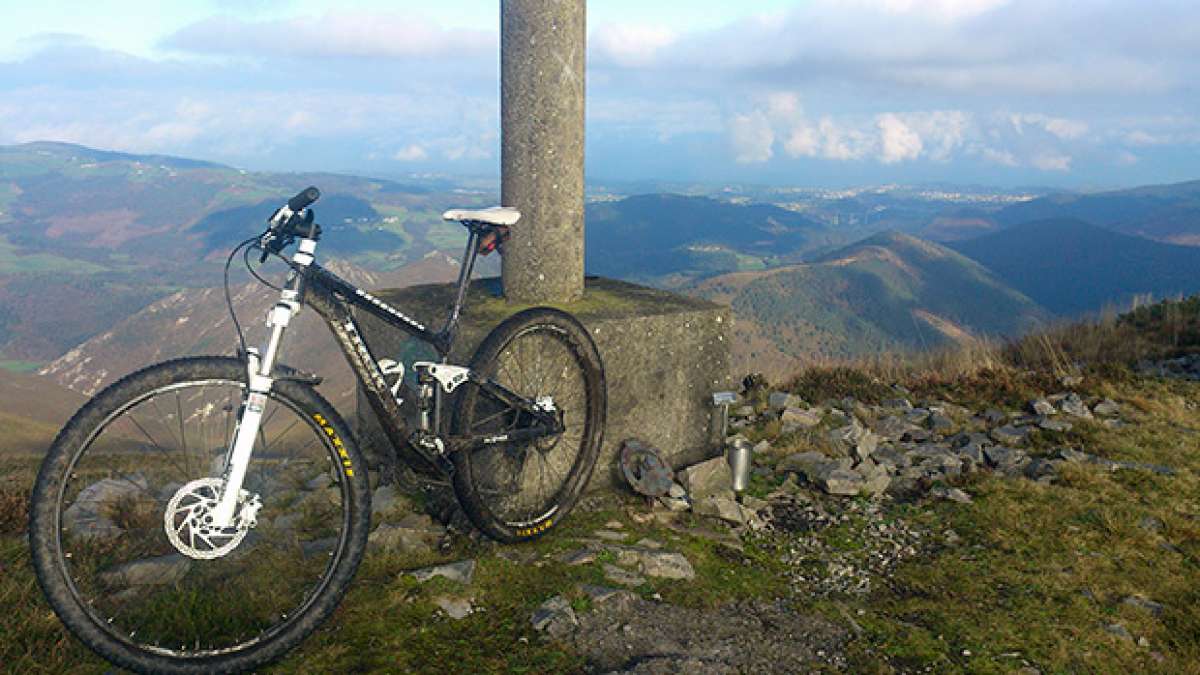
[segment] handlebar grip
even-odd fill
[[[287,205],[290,210],[294,212],[298,212],[315,202],[320,196],[320,191],[315,187],[309,187],[296,195],[289,200]]]

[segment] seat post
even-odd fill
[[[444,343],[447,350],[449,350],[457,329],[457,325],[478,252],[477,247],[480,234],[474,225],[468,225],[469,234],[458,279],[455,299],[445,326],[442,332],[445,339]]]

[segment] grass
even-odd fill
[[[928,667],[943,671],[1004,672],[1020,668],[1024,659],[1047,672],[1197,672],[1200,656],[1200,531],[1200,416],[1191,413],[1182,429],[1168,416],[1148,415],[1132,428],[1092,433],[1087,450],[1110,458],[1170,464],[1179,472],[1171,478],[1142,471],[1108,472],[1097,467],[1067,467],[1061,485],[1045,486],[1029,481],[989,477],[972,480],[963,486],[975,496],[973,504],[936,503],[910,514],[935,534],[952,530],[960,539],[953,544],[939,543],[931,554],[901,566],[882,591],[855,604],[866,636],[855,647],[856,670]],[[1157,406],[1172,407],[1180,392],[1175,387],[1135,386],[1116,392]],[[1125,598],[1141,594],[1165,606],[1161,618],[1122,603]],[[1134,636],[1148,639],[1145,649],[1122,641],[1105,630],[1113,623],[1120,623]],[[1146,523],[1163,522],[1162,531],[1145,527]],[[1195,385],[1180,388],[1195,397]]]
[[[1131,318],[1110,318],[1007,344],[975,345],[978,351],[929,355],[923,363],[875,362],[814,369],[795,377],[791,388],[812,402],[852,395],[865,402],[897,396],[900,382],[914,403],[928,397],[954,401],[973,409],[1023,407],[1032,396],[1060,390],[1062,374],[1083,373],[1080,394],[1116,399],[1128,424],[1118,428],[1081,420],[1067,435],[1037,434],[1030,449],[1038,454],[1066,444],[1109,459],[1167,465],[1176,471],[1168,477],[1143,470],[1108,471],[1095,465],[1066,465],[1054,486],[980,473],[954,481],[974,498],[970,505],[929,500],[885,505],[885,521],[902,520],[925,533],[921,552],[874,581],[866,595],[812,596],[789,580],[779,554],[781,541],[768,536],[730,542],[702,532],[721,527],[686,515],[674,528],[642,519],[643,504],[613,495],[578,510],[546,538],[521,546],[496,546],[459,536],[446,551],[409,557],[370,553],[333,620],[269,672],[443,672],[449,663],[462,672],[574,673],[586,668],[584,660],[561,643],[542,641],[528,620],[540,602],[562,593],[582,612],[589,602],[574,589],[581,583],[604,584],[602,564],[615,556],[572,568],[556,559],[612,520],[621,521],[629,543],[648,536],[687,556],[698,574],[691,582],[652,579],[634,592],[681,606],[710,609],[745,599],[789,597],[801,611],[818,611],[856,635],[847,647],[850,672],[1013,672],[1030,665],[1044,672],[1200,672],[1200,384],[1141,378],[1129,364],[1196,348],[1190,306],[1145,309]],[[24,535],[25,505],[36,459],[12,457],[0,478],[0,635],[0,662],[14,672],[106,672],[108,668],[68,635],[48,609],[32,577]],[[836,553],[868,556],[874,531],[868,521],[854,516],[826,529],[795,536],[816,537]],[[466,558],[478,560],[474,583],[464,587],[439,579],[421,585],[404,573],[418,566]],[[477,611],[460,622],[448,619],[433,604],[439,595],[468,597]],[[772,438],[779,449],[804,449],[804,435],[781,440],[776,423],[748,430],[753,439]],[[761,497],[776,487],[782,476],[755,476],[752,492]],[[1136,595],[1162,604],[1160,616],[1125,602]],[[1125,641],[1108,631],[1118,623],[1148,646]]]
[[[18,373],[33,373],[45,364],[43,362],[16,360],[6,360],[0,359],[0,370],[6,370]]]
[[[68,272],[78,274],[89,274],[103,272],[106,268],[87,261],[77,260],[49,254],[24,254],[18,253],[18,248],[7,241],[5,237],[0,237],[0,273],[61,272]]]

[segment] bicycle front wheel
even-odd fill
[[[525,398],[551,405],[561,416],[565,431],[557,435],[520,443],[494,444],[455,453],[454,489],[471,521],[490,537],[507,543],[537,538],[563,519],[575,504],[593,472],[603,438],[606,409],[606,392],[603,366],[598,351],[586,329],[569,314],[550,308],[535,308],[515,314],[491,332],[478,349],[470,368]],[[453,426],[457,435],[501,434],[519,428],[526,416],[482,392],[476,385],[464,384]]]
[[[246,394],[244,363],[228,358],[190,358],[151,366],[105,389],[80,410],[59,434],[42,465],[32,497],[30,535],[34,567],[45,594],[64,624],[90,648],[117,665],[143,672],[205,673],[247,670],[278,657],[308,635],[335,609],[364,553],[370,513],[366,466],[338,414],[309,385],[278,381],[269,396],[245,481],[235,528],[214,529],[208,516],[222,488],[226,457]]]

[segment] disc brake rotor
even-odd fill
[[[236,548],[248,533],[249,528],[243,525],[226,528],[219,528],[212,525],[211,513],[216,507],[224,481],[220,478],[209,477],[192,481],[181,487],[169,501],[164,514],[164,527],[169,541],[182,554],[193,559],[210,560],[225,556]]]

